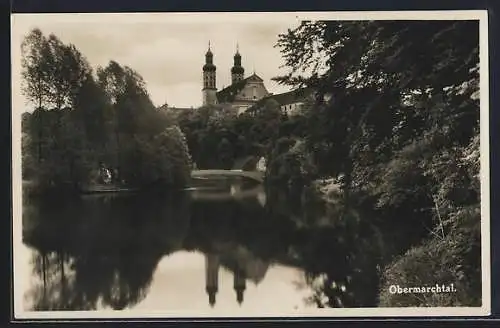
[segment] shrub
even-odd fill
[[[412,248],[394,261],[386,268],[383,274],[378,306],[390,307],[427,306],[431,307],[444,306],[481,306],[481,274],[480,269],[481,265],[480,224],[480,207],[476,205],[468,208],[459,210],[452,214],[454,220],[449,232],[444,236],[437,228],[434,232],[434,237],[417,247]],[[447,285],[453,283],[457,292],[448,293],[391,294],[388,288],[392,285],[398,285],[402,287],[417,287],[441,285]]]

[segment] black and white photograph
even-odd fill
[[[75,13],[11,15],[12,83],[12,160],[14,316],[19,319],[155,318],[159,319],[255,317],[484,316],[490,313],[490,281],[488,19],[486,11],[377,12]]]

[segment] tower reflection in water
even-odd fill
[[[209,302],[210,306],[214,306],[216,302],[216,295],[218,291],[218,282],[219,278],[218,276],[220,264],[220,259],[219,255],[215,254],[207,254],[205,257],[206,279],[206,291],[209,296]]]
[[[219,283],[219,271],[221,264],[220,255],[211,253],[213,254],[206,254],[205,257],[206,281],[206,291],[208,295],[209,299],[209,303],[211,307],[214,307],[216,300],[216,295],[218,291]],[[244,300],[244,292],[246,288],[246,274],[244,269],[237,264],[233,272],[233,276],[234,280],[233,287],[236,293],[236,298],[237,302],[241,305]]]

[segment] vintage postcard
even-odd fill
[[[14,309],[16,319],[175,318],[287,317],[482,316],[490,314],[490,282],[488,31],[486,11],[401,12],[186,13],[12,14],[13,248]]]

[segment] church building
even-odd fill
[[[306,103],[312,96],[312,91],[305,88],[298,89],[279,94],[273,94],[268,91],[264,83],[264,80],[254,72],[245,78],[245,70],[242,64],[242,57],[237,46],[236,51],[233,57],[233,64],[230,69],[231,77],[230,85],[221,90],[217,90],[217,68],[214,62],[214,56],[209,42],[208,49],[205,55],[205,62],[202,68],[202,106],[218,105],[227,106],[233,108],[238,114],[258,108],[268,100],[272,100],[276,101],[283,112],[289,115],[294,115],[300,113]],[[170,107],[167,103],[159,107],[160,110],[167,111],[175,115],[188,111],[193,110],[193,107],[187,108]]]
[[[217,92],[216,81],[216,67],[214,63],[214,55],[211,50],[209,42],[209,48],[205,55],[205,63],[203,67],[203,83],[202,94],[204,106],[220,104],[221,105],[229,105],[235,109],[239,115],[244,112],[261,101],[268,99],[275,99],[279,104],[281,109],[290,114],[293,113],[289,110],[301,107],[310,93],[302,90],[293,91],[278,95],[274,95],[269,92],[265,86],[263,79],[255,73],[245,78],[245,71],[242,65],[242,57],[237,46],[236,52],[233,58],[233,65],[231,69],[231,84]]]

